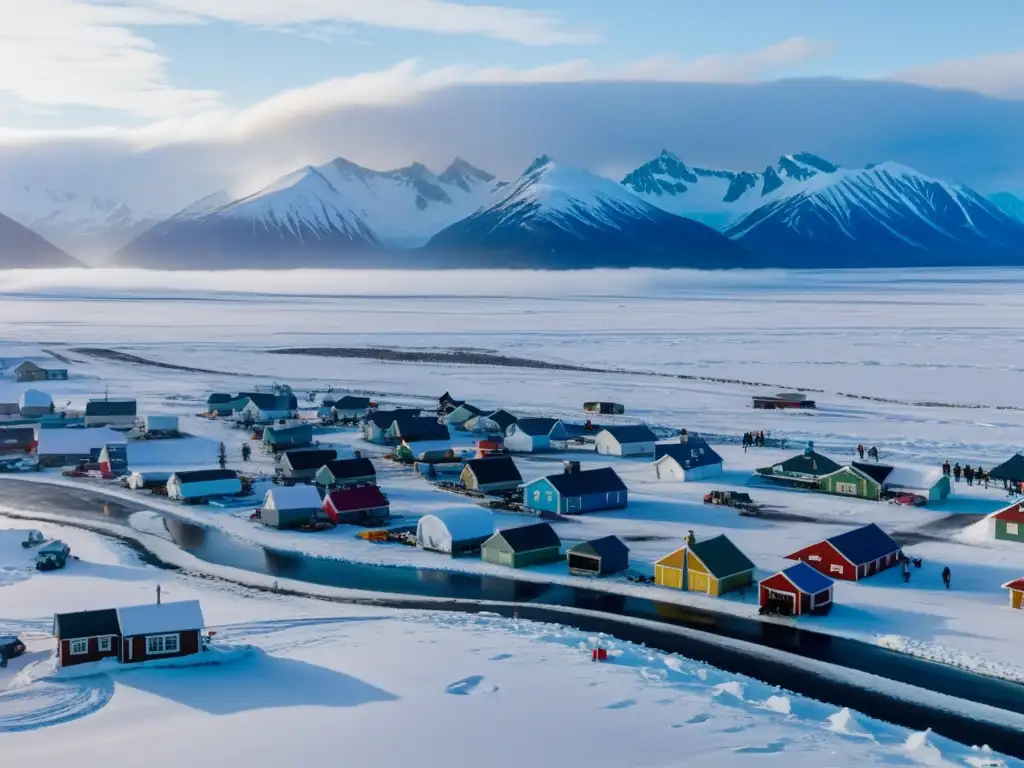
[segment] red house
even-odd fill
[[[106,609],[54,615],[53,631],[58,641],[58,658],[62,667],[114,657],[123,664],[195,654],[202,649],[201,637],[204,621],[199,601],[193,601],[158,603],[114,609]]]
[[[833,581],[804,562],[799,562],[761,581],[759,585],[759,605],[770,612],[797,616],[805,614],[825,614],[830,611],[833,601]]]
[[[390,515],[389,501],[377,485],[343,488],[331,492],[324,499],[323,510],[329,520],[335,524],[347,523],[367,525],[386,521]]]
[[[852,581],[867,577],[892,567],[900,562],[901,547],[876,525],[872,523],[864,526],[818,542],[789,555],[787,559],[805,562],[819,572],[833,578]]]

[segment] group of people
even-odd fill
[[[963,477],[968,486],[972,486],[977,482],[980,486],[983,482],[986,490],[989,486],[990,475],[980,465],[974,469],[968,464],[963,467],[957,462],[951,467],[948,460],[942,464],[942,470],[944,475],[953,477],[955,482],[959,483]]]
[[[747,432],[743,435],[742,442],[744,453],[750,447],[765,447],[765,435],[763,431],[758,431],[756,432]]]
[[[911,562],[916,567],[920,568],[923,561],[919,558],[911,558],[901,554],[902,568],[902,574],[904,583],[909,583],[911,574],[910,568]],[[951,569],[946,565],[941,572],[941,578],[946,589],[950,589],[951,581]]]
[[[876,462],[878,461],[878,452],[877,447],[873,446],[866,450],[862,444],[857,444],[856,451],[861,461],[864,460],[866,454],[868,458]]]

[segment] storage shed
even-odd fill
[[[128,458],[127,445],[123,443],[118,444],[107,444],[102,448],[99,458],[99,468],[101,473],[108,476],[119,477],[128,474],[129,469],[128,464]]]
[[[54,407],[52,397],[47,393],[37,389],[26,389],[19,398],[19,412],[22,417],[27,418],[34,418],[50,413]]]
[[[692,542],[687,549],[685,581],[687,591],[706,593],[711,596],[718,597],[737,589],[742,589],[753,582],[754,564],[723,534],[710,539]]]
[[[329,489],[334,489],[364,485],[376,485],[376,474],[374,466],[369,458],[340,459],[328,462],[319,468],[314,477],[316,484],[321,487]]]
[[[625,485],[611,467],[581,471],[578,461],[565,462],[564,473],[537,479],[524,485],[524,506],[531,510],[561,514],[574,514],[627,507],[628,501],[628,492]]]
[[[281,529],[290,529],[299,527],[322,515],[322,500],[316,488],[308,485],[290,487],[277,486],[266,491],[261,509],[261,520],[265,525]]]
[[[550,524],[542,522],[524,526],[502,529],[493,534],[481,547],[481,557],[485,562],[516,568],[555,562],[561,559],[560,549],[561,541]]]
[[[598,433],[595,440],[595,449],[598,454],[619,456],[650,455],[654,453],[657,437],[647,425],[607,426]]]
[[[860,469],[856,466],[850,465],[837,470],[819,478],[819,489],[823,492],[875,501],[880,500],[882,496],[882,487],[872,475]]]
[[[993,513],[989,517],[992,528],[992,534],[995,539],[1020,543],[1024,543],[1024,501],[1019,501]]]
[[[86,427],[95,427],[108,426],[112,428],[127,430],[135,426],[137,415],[137,402],[133,399],[112,400],[108,399],[92,399],[86,405],[84,420]]]
[[[53,634],[57,640],[57,657],[61,668],[118,656],[120,649],[121,632],[116,609],[102,609],[56,614],[53,619]]]
[[[150,434],[175,434],[179,432],[179,420],[177,415],[147,415],[143,417],[143,428],[145,433]]]
[[[45,368],[32,361],[26,360],[19,364],[14,370],[17,382],[61,380],[68,380],[68,370],[64,368]]]
[[[122,663],[135,663],[154,659],[186,656],[200,653],[202,649],[201,634],[205,624],[199,600],[166,603],[157,603],[126,607],[116,609],[121,636],[121,650],[119,658]]]
[[[462,470],[460,477],[462,484],[466,489],[490,494],[514,491],[522,484],[522,478],[520,472],[513,459],[509,456],[498,456],[473,459],[467,462]]]
[[[104,445],[126,441],[123,434],[109,427],[79,428],[41,429],[38,436],[38,455],[42,466],[57,466],[72,465],[91,459],[94,451],[97,459]]]
[[[323,501],[323,509],[328,519],[335,524],[349,524],[370,525],[379,524],[387,520],[390,515],[390,508],[388,499],[376,485],[343,488],[330,492]]]
[[[898,564],[902,553],[900,546],[879,527],[873,523],[815,543],[793,553],[787,559],[803,561],[816,570],[832,578],[853,581],[868,577]]]
[[[611,535],[579,544],[567,550],[568,570],[570,574],[588,576],[603,576],[621,572],[629,568],[629,549],[618,537]]]
[[[668,554],[655,562],[655,569],[654,578],[657,585],[680,590],[684,589],[687,549],[683,547]]]
[[[424,549],[454,556],[465,555],[479,552],[483,543],[494,534],[493,516],[490,511],[475,507],[443,510],[421,517],[417,524],[416,538],[418,546]]]
[[[514,452],[525,452],[530,453],[551,450],[553,441],[568,441],[569,435],[560,419],[528,417],[519,419],[508,427],[505,433],[505,446],[507,450]]]
[[[216,497],[239,495],[242,490],[241,481],[235,471],[226,469],[204,469],[200,470],[174,472],[167,482],[167,494],[169,499],[197,503]]]
[[[358,418],[364,415],[371,405],[371,398],[363,396],[346,395],[334,401],[331,407],[331,414],[335,421],[350,421]],[[327,403],[325,395],[325,405]]]
[[[799,562],[761,581],[759,585],[759,605],[773,613],[784,615],[825,614],[830,611],[833,603],[833,580],[803,562]]]
[[[167,482],[173,473],[169,471],[149,471],[141,472],[137,471],[131,473],[129,477],[128,485],[132,490],[151,489],[162,486],[166,487]]]
[[[290,482],[312,482],[319,470],[327,464],[337,459],[337,453],[335,449],[316,448],[312,449],[300,449],[288,450],[281,454],[278,463],[278,472],[281,478]]]
[[[309,447],[313,442],[313,428],[311,424],[305,423],[287,425],[269,426],[263,430],[262,445],[265,449],[274,452],[278,452],[291,449]]]
[[[698,481],[720,476],[723,470],[723,458],[702,439],[684,435],[685,441],[673,443],[660,443],[655,445],[655,459],[654,466],[657,478],[661,480],[690,481]]]
[[[1001,586],[1009,591],[1010,607],[1014,609],[1024,609],[1024,578],[1020,578],[1013,581],[1007,582]]]

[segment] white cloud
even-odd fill
[[[995,97],[1017,99],[1024,98],[1024,51],[989,54],[970,59],[948,60],[917,68],[905,70],[892,75],[890,79],[927,86],[968,90]]]

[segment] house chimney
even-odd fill
[[[579,461],[563,461],[564,469],[564,474],[572,474],[579,473],[581,465]]]
[[[161,587],[162,586],[158,585],[156,587],[156,591],[157,605],[161,605]]]

